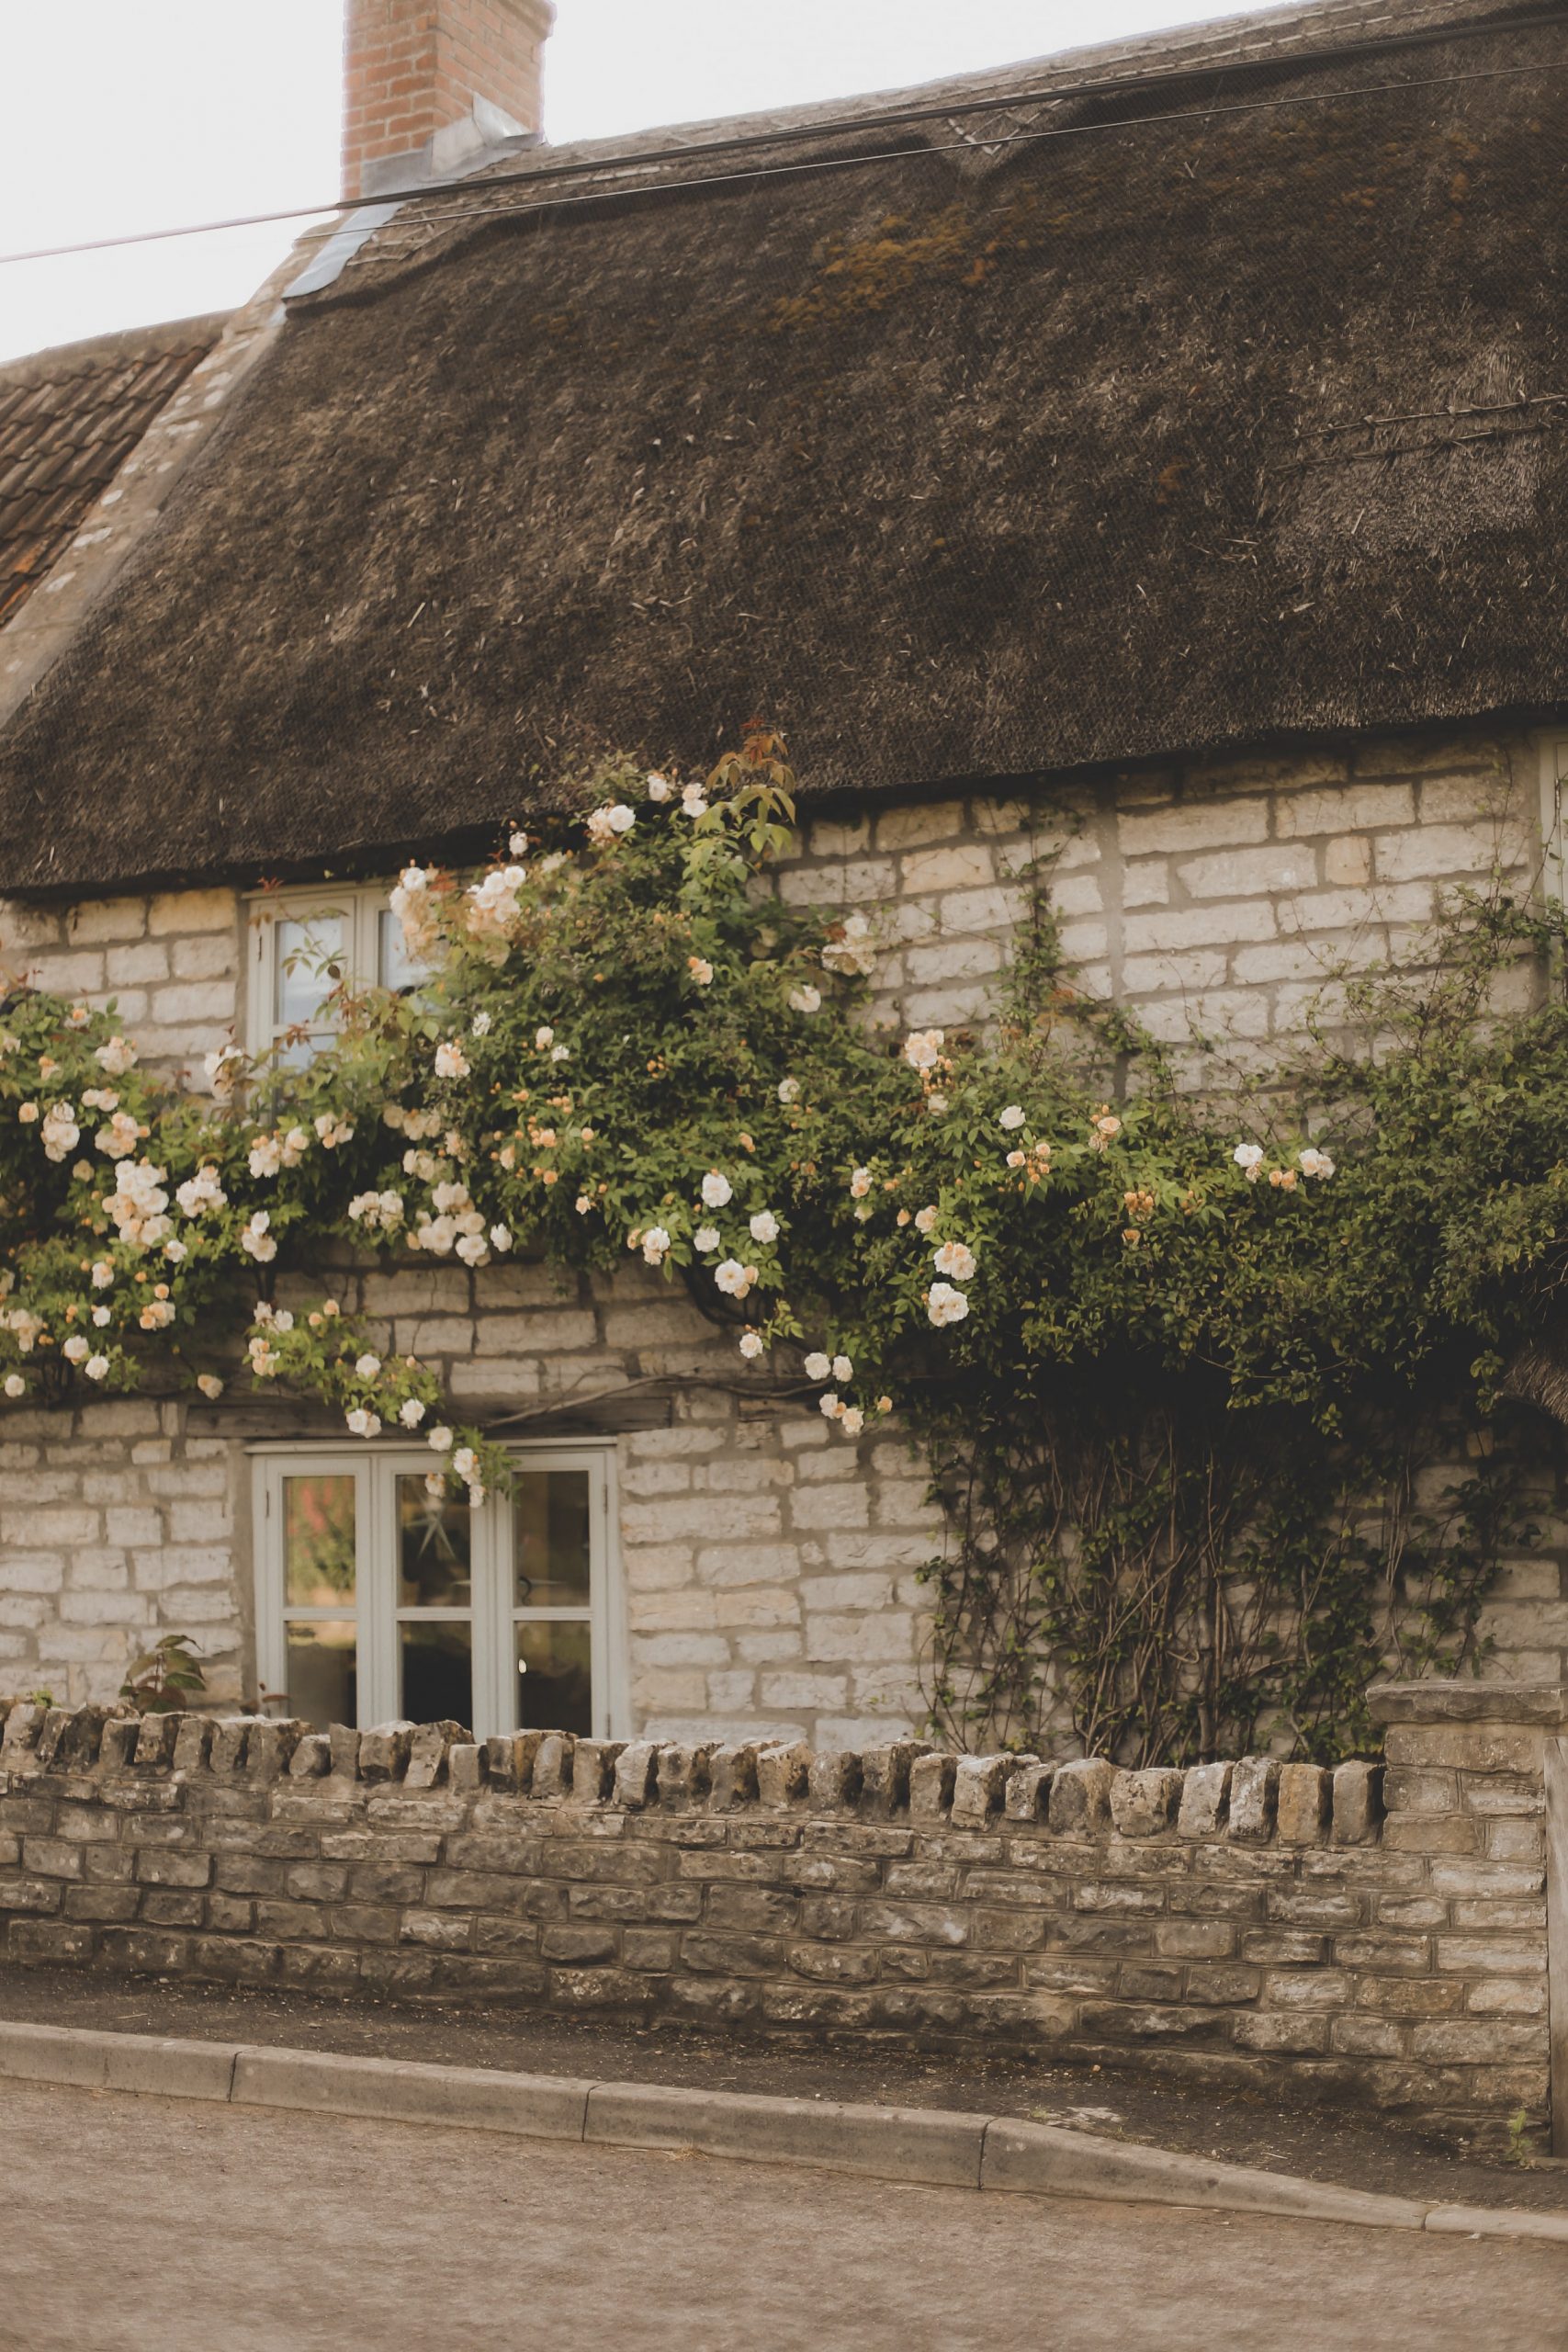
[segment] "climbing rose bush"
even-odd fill
[[[1022,877],[1027,914],[991,1019],[975,1031],[878,1026],[867,989],[882,946],[874,919],[782,899],[769,871],[794,845],[793,779],[778,740],[760,730],[700,780],[609,759],[570,781],[578,814],[509,831],[482,874],[408,863],[389,896],[423,978],[405,993],[331,991],[335,1043],[298,1069],[288,1048],[254,1064],[231,1046],[210,1058],[203,1092],[152,1078],[118,1016],[18,988],[0,1011],[0,1401],[18,1406],[136,1388],[281,1383],[324,1398],[367,1443],[385,1431],[428,1444],[431,1481],[479,1494],[507,1476],[502,1450],[447,1407],[433,1372],[343,1314],[333,1296],[280,1304],[276,1283],[344,1242],[396,1266],[447,1260],[479,1271],[520,1254],[602,1272],[625,1264],[686,1290],[735,1344],[735,1377],[811,1397],[845,1442],[899,1410],[943,1467],[958,1437],[989,1448],[992,1474],[1077,1397],[1123,1398],[1260,1428],[1281,1413],[1325,1442],[1440,1364],[1484,1413],[1509,1351],[1549,1324],[1563,1270],[1568,1181],[1568,1016],[1558,1000],[1481,1022],[1498,970],[1545,942],[1540,922],[1502,900],[1461,916],[1413,994],[1380,983],[1351,1006],[1361,1041],[1325,1035],[1240,1107],[1194,1097],[1117,1010],[1086,1001],[1055,948],[1045,870]],[[1033,1534],[1028,1589],[1057,1573],[1057,1533]]]

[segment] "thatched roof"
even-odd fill
[[[0,365],[0,627],[39,586],[65,549],[91,505],[111,481],[161,409],[216,340],[223,321],[216,315],[104,335]]]
[[[527,802],[529,769],[602,741],[698,761],[760,709],[784,726],[814,791],[892,794],[1353,729],[1545,710],[1568,700],[1568,356],[1563,350],[1568,242],[1568,20],[1516,0],[1337,1],[919,94],[866,128],[847,108],[683,133],[675,161],[637,166],[646,141],[525,156],[464,196],[406,207],[324,290],[301,302],[131,565],[0,746],[0,887],[81,888],[174,875],[277,873],[466,843]]]

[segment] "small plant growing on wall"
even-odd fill
[[[628,1261],[684,1287],[736,1346],[736,1374],[805,1403],[848,1445],[896,1426],[923,1447],[953,1534],[931,1573],[932,1717],[960,1741],[1029,1746],[1064,1710],[1083,1739],[1131,1762],[1184,1761],[1269,1738],[1326,1760],[1370,1743],[1359,1696],[1385,1656],[1408,1671],[1451,1670],[1478,1654],[1481,1604],[1501,1551],[1522,1539],[1503,1394],[1521,1352],[1548,1344],[1568,1278],[1568,1006],[1502,996],[1513,968],[1562,945],[1562,923],[1501,897],[1456,903],[1404,981],[1375,978],[1247,1099],[1204,1102],[1119,1008],[1092,1001],[1058,950],[1046,865],[1025,877],[1019,948],[987,1026],[888,1036],[865,1018],[878,942],[864,918],[784,902],[768,870],[794,844],[794,781],[779,740],[760,727],[705,777],[682,780],[617,757],[566,780],[539,839],[513,831],[476,878],[411,864],[390,895],[423,980],[410,993],[333,991],[334,1043],[306,1064],[216,1054],[201,1095],[154,1080],[113,1013],[23,992],[0,1015],[0,1401],[25,1408],[160,1381],[219,1397],[234,1374],[313,1392],[362,1440],[386,1430],[427,1443],[432,1494],[505,1483],[503,1450],[449,1409],[432,1370],[355,1324],[335,1298],[280,1305],[274,1275],[348,1244],[393,1261],[492,1266],[521,1251],[603,1274]],[[132,1670],[177,1693],[196,1661],[170,1636]]]
[[[167,1634],[130,1663],[118,1696],[143,1713],[174,1712],[207,1691],[206,1679],[192,1637],[179,1633]]]

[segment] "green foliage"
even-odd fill
[[[120,1700],[132,1703],[142,1713],[173,1712],[207,1690],[206,1678],[191,1636],[173,1632],[161,1637],[150,1649],[131,1661],[118,1693]]]
[[[810,1393],[844,1442],[897,1411],[947,1505],[953,1540],[930,1570],[932,1716],[964,1740],[1032,1743],[1067,1714],[1085,1739],[1131,1759],[1186,1758],[1280,1734],[1325,1758],[1368,1744],[1360,1694],[1380,1657],[1434,1671],[1476,1657],[1478,1611],[1500,1552],[1515,1541],[1526,1468],[1498,1390],[1514,1351],[1551,1332],[1564,1276],[1568,1016],[1559,997],[1502,1010],[1515,975],[1558,946],[1558,925],[1494,895],[1455,907],[1411,979],[1373,977],[1245,1102],[1203,1101],[1122,1012],[1085,1000],[1059,955],[1041,867],[1006,986],[985,1032],[890,1038],[867,1015],[874,929],[781,899],[766,872],[792,840],[792,782],[780,743],[759,729],[703,784],[678,785],[611,759],[575,781],[579,807],[471,880],[411,866],[392,899],[428,977],[405,994],[335,992],[339,1042],[302,1069],[221,1057],[213,1100],[154,1083],[107,1017],[38,994],[15,997],[0,1015],[0,1387],[12,1402],[194,1378],[214,1397],[242,1344],[251,1375],[323,1396],[361,1436],[392,1426],[430,1440],[432,1487],[505,1481],[502,1449],[445,1414],[438,1382],[412,1357],[389,1358],[328,1299],[290,1311],[271,1292],[276,1263],[307,1265],[323,1241],[485,1266],[515,1250],[603,1272],[634,1257],[683,1285],[780,1393]]]

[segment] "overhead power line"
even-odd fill
[[[332,215],[345,216],[297,242],[323,241],[351,223],[354,211],[384,203],[416,204],[517,187],[537,191],[560,181],[626,174],[705,157],[877,131],[1104,97],[1126,98],[1199,75],[1195,66],[1155,75],[1020,91],[966,101],[831,119],[710,141],[558,163],[344,199],[1,254],[0,266],[44,261]],[[1217,119],[1381,95],[1528,77],[1554,68],[1535,64],[1365,85],[1113,119],[1019,130],[992,143],[1001,147]],[[896,147],[852,156],[812,157],[732,172],[594,187],[524,203],[474,206],[445,215],[449,220],[541,211],[644,194],[659,194],[907,159],[912,153],[950,153],[985,142],[961,139],[911,150]],[[1386,43],[1365,42],[1280,59],[1229,61],[1209,71],[1228,74],[1269,64],[1302,68],[1359,61],[1372,53],[1450,42],[1497,29],[1494,24],[1415,33]],[[1520,29],[1568,22],[1568,8],[1532,17]]]

